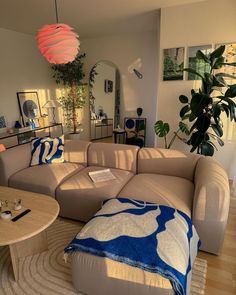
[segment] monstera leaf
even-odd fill
[[[154,128],[156,135],[158,135],[160,137],[164,137],[169,133],[170,129],[169,124],[167,123],[165,123],[161,120],[160,120],[156,122],[154,126]]]

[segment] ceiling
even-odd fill
[[[57,0],[59,21],[70,25],[75,28],[82,38],[87,38],[120,33],[140,31],[149,31],[157,28],[156,21],[156,16],[160,8],[164,7],[203,1],[205,0]],[[0,28],[3,28],[29,34],[36,35],[39,28],[46,24],[55,23],[55,11],[54,0],[0,0]]]

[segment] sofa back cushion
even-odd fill
[[[64,155],[65,161],[82,164],[83,166],[87,166],[87,154],[90,143],[89,141],[77,140],[65,140]]]
[[[99,166],[113,168],[121,169],[130,171],[136,174],[137,157],[137,153],[139,149],[137,146],[126,145],[124,144],[101,143],[100,143],[93,143],[89,146],[88,153],[88,165],[93,166]]]
[[[194,175],[197,162],[200,156],[195,154],[174,150],[167,149],[149,148],[142,148],[138,153],[138,173],[155,173],[165,175],[181,177],[193,181],[194,179]]]
[[[0,185],[8,186],[8,180],[10,176],[17,172],[26,168],[29,167],[31,159],[31,144],[23,144],[25,145],[20,145],[13,148],[8,149],[5,151],[0,153]]]

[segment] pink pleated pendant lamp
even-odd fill
[[[45,25],[39,30],[37,37],[38,47],[41,53],[46,59],[49,63],[54,64],[65,64],[74,60],[79,53],[80,47],[79,36],[74,31],[71,27],[65,24],[58,23],[57,0],[55,0],[55,7],[57,24]]]

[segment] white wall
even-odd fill
[[[45,103],[46,99],[55,98],[55,91],[56,85],[51,76],[50,66],[44,59],[38,51],[35,37],[28,35],[0,28],[0,38],[1,42],[0,51],[0,115],[4,115],[9,127],[13,125],[15,121],[19,119],[20,115],[17,99],[16,92],[23,91],[38,91],[41,106]],[[43,110],[44,114],[47,110]]]
[[[178,98],[180,94],[190,95],[190,89],[197,87],[196,82],[192,81],[162,81],[162,69],[163,49],[176,47],[202,45],[232,42],[236,42],[235,28],[236,26],[236,0],[210,0],[193,4],[165,8],[161,10],[160,48],[160,64],[159,68],[160,72],[159,78],[158,101],[158,105],[157,118],[169,122],[172,130],[176,130],[176,127],[179,120],[179,111],[181,107]],[[229,173],[231,166],[231,162],[235,148],[235,143],[230,142],[226,142],[224,148],[219,148],[218,152],[214,155],[224,166]],[[185,145],[180,142],[180,141],[176,141],[174,147],[182,149],[190,149]],[[163,142],[158,138],[156,144],[163,147]]]
[[[121,75],[121,125],[123,125],[123,118],[126,116],[137,116],[136,111],[137,107],[142,107],[144,111],[142,116],[147,118],[147,145],[154,145],[154,136],[153,127],[156,116],[157,78],[158,40],[156,32],[147,32],[145,33],[127,34],[123,35],[109,36],[101,38],[82,40],[81,45],[81,50],[87,54],[86,61],[86,69],[87,77],[93,65],[102,60],[108,60],[115,64],[119,70]],[[142,64],[140,71],[143,75],[143,79],[141,80],[128,72],[128,66],[140,57]],[[159,19],[157,15],[157,24]]]

